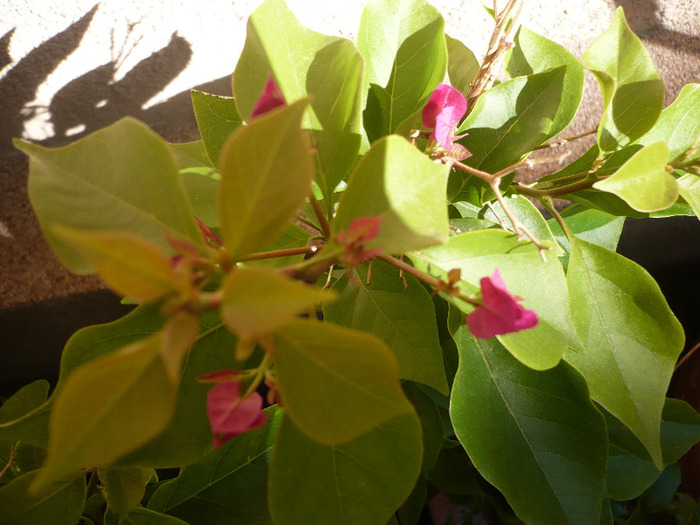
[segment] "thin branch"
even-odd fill
[[[674,369],[674,373],[678,370],[680,366],[684,363],[699,349],[700,349],[700,342],[697,344],[686,353],[677,363]]]
[[[597,127],[596,127],[582,133],[571,136],[557,141],[551,142],[546,143],[535,147],[534,150],[547,149],[561,146],[569,142],[597,133]]]
[[[324,236],[330,237],[331,229],[329,224],[321,208],[320,204],[312,193],[309,197],[310,202],[320,224],[321,229]]]
[[[6,472],[10,469],[14,462],[15,450],[15,445],[13,445],[10,449],[10,455],[7,463],[4,467],[0,472],[0,479],[3,477]]]
[[[242,262],[247,261],[260,260],[283,257],[306,254],[312,254],[317,252],[322,246],[317,246],[309,246],[271,251],[251,254],[246,256],[241,259]]]

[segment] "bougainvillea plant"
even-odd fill
[[[281,0],[266,0],[249,18],[246,43],[233,76],[233,98],[194,91],[191,96],[202,140],[171,145],[131,117],[55,150],[18,140],[15,145],[30,158],[29,195],[46,237],[62,262],[74,273],[98,273],[108,287],[137,306],[122,319],[78,331],[65,346],[58,381],[50,396],[46,380],[27,385],[0,408],[0,524],[89,524],[415,524],[431,513],[435,523],[491,519],[491,523],[604,524],[625,519],[629,502],[676,481],[678,460],[700,437],[700,416],[686,403],[665,397],[685,337],[655,281],[642,267],[614,252],[625,218],[700,214],[700,85],[689,85],[663,110],[664,87],[645,48],[628,27],[622,9],[579,60],[561,46],[517,25],[518,0],[494,12],[495,30],[487,56],[481,64],[463,44],[445,35],[442,15],[423,0],[369,0],[355,42],[304,29]],[[593,146],[579,158],[526,184],[514,176],[533,167],[531,152],[558,146],[581,103],[585,67],[600,83],[604,109]]]

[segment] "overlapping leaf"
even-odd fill
[[[54,233],[52,226],[56,224],[79,230],[95,231],[108,230],[129,232],[168,250],[166,236],[188,239],[196,244],[200,243],[200,234],[194,222],[175,159],[167,144],[143,124],[131,118],[127,117],[65,147],[52,149],[19,141],[14,145],[30,157],[29,192],[32,204],[49,242],[63,263],[75,273],[88,273],[93,271],[92,265],[69,244]]]
[[[408,286],[404,287],[398,270],[379,260],[373,260],[372,272],[368,283],[368,266],[364,265],[355,270],[355,282],[350,282],[347,275],[338,280],[332,289],[340,293],[337,301],[324,306],[324,319],[351,328],[373,334],[385,342],[391,348],[398,362],[401,378],[424,383],[446,394],[448,390],[432,300],[422,284],[410,275],[404,275]]]
[[[385,525],[394,512],[410,494],[420,470],[422,445],[419,419],[412,412],[394,417],[373,428],[366,433],[340,445],[324,445],[313,441],[293,425],[290,419],[285,418],[282,423],[270,467],[270,510],[276,525],[347,523],[348,524]]]
[[[381,248],[387,253],[401,253],[443,243],[447,240],[448,230],[447,206],[445,196],[448,167],[434,163],[400,136],[389,136],[374,143],[368,153],[358,163],[348,182],[348,186],[341,199],[333,226],[336,233],[345,229],[355,218],[368,216],[381,218],[380,234],[367,244],[367,248]]]
[[[574,322],[585,352],[568,352],[565,359],[580,371],[588,383],[592,398],[628,426],[647,449],[656,466],[662,465],[660,438],[661,415],[666,392],[675,362],[683,346],[684,336],[680,324],[669,308],[658,286],[644,269],[620,255],[577,238],[572,244],[567,279]]]
[[[374,336],[328,323],[295,320],[280,328],[272,337],[276,348],[275,365],[281,398],[287,414],[297,427],[316,442],[335,446],[347,442],[372,430],[399,415],[413,413],[413,409],[400,387],[398,366],[390,349]]]
[[[614,151],[633,142],[645,134],[655,123],[663,107],[664,93],[664,85],[660,78],[648,53],[639,39],[628,27],[622,8],[618,8],[613,21],[608,30],[595,40],[581,58],[581,64],[595,75],[600,85],[603,98],[604,111],[598,130],[598,143],[602,151],[608,152]]]
[[[585,382],[570,365],[562,362],[556,368],[543,372],[534,371],[515,360],[496,339],[480,340],[472,337],[458,315],[450,325],[460,353],[460,362],[451,397],[450,414],[457,436],[479,472],[502,492],[519,517],[527,523],[547,525],[598,524],[602,502],[607,461],[607,442],[604,418],[591,402]]]
[[[105,498],[110,509],[118,515],[121,522],[125,519],[135,507],[137,507],[144,496],[147,484],[153,479],[158,480],[154,470],[149,468],[133,467],[128,468],[106,469],[98,469],[99,479],[105,490]]]
[[[242,120],[238,113],[235,102],[233,98],[205,93],[193,89],[191,93],[193,107],[199,130],[206,152],[213,166],[217,166],[219,155],[228,137],[242,124]]]
[[[317,151],[316,180],[324,195],[331,202],[333,189],[346,177],[355,161],[360,146],[363,72],[362,58],[350,40],[320,34],[303,27],[282,0],[267,0],[249,18],[245,45],[233,77],[233,91],[241,117],[248,118],[270,74],[274,77],[288,103],[312,96],[311,107],[303,120],[303,128],[311,130]]]
[[[446,76],[447,56],[444,32],[444,20],[438,11],[424,0],[372,0],[366,6],[362,15],[357,41],[357,46],[365,60],[367,83],[370,87],[366,104],[364,123],[370,142],[396,132],[402,123],[413,116],[422,109],[434,89]]]

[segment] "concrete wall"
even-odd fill
[[[220,94],[230,94],[230,77],[244,42],[246,19],[262,0],[70,0],[7,0],[0,4],[0,360],[7,375],[13,374],[6,358],[22,354],[24,361],[47,350],[59,353],[62,342],[76,327],[116,316],[120,312],[95,278],[73,276],[61,267],[44,241],[26,195],[26,160],[11,148],[10,139],[16,136],[50,145],[63,144],[130,114],[143,120],[171,141],[196,139],[196,130],[188,90],[193,87]],[[530,28],[566,46],[578,56],[609,25],[616,7],[624,6],[630,24],[646,44],[667,86],[667,103],[673,100],[683,84],[700,81],[700,8],[697,0],[525,0],[526,8],[520,20]],[[290,7],[305,25],[318,31],[354,38],[364,1],[287,0]],[[491,25],[478,0],[433,0],[433,4],[444,14],[448,34],[465,42],[479,57],[484,53]],[[576,121],[575,130],[587,129],[596,123],[600,110],[598,87],[590,78],[583,109]]]

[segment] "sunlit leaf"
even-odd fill
[[[14,145],[30,157],[29,196],[45,235],[63,263],[75,273],[88,273],[93,271],[91,264],[69,244],[57,236],[51,228],[56,224],[86,231],[101,231],[108,230],[129,232],[157,245],[163,249],[168,249],[166,236],[184,238],[200,244],[200,235],[192,215],[175,159],[168,145],[142,123],[127,117],[65,147],[51,149],[17,140]]]
[[[595,75],[600,85],[603,99],[604,111],[598,130],[598,143],[602,151],[608,152],[614,151],[635,141],[647,132],[655,123],[663,107],[664,95],[664,85],[655,69],[650,56],[637,36],[632,32],[627,24],[622,7],[616,10],[615,18],[608,30],[595,40],[581,58],[581,64]]]
[[[282,402],[287,414],[298,428],[316,442],[333,445],[347,442],[402,414],[413,413],[413,409],[400,387],[398,366],[390,349],[376,337],[328,323],[294,320],[279,329],[272,338],[276,347],[275,366]]]
[[[591,392],[591,397],[628,426],[644,445],[657,466],[661,466],[660,427],[665,395],[676,360],[683,347],[684,337],[680,324],[669,308],[656,282],[638,265],[613,252],[577,238],[572,244],[567,279],[574,322],[585,352],[568,352],[565,357],[585,377]]]
[[[219,155],[227,139],[242,123],[242,119],[238,114],[234,98],[201,92],[193,89],[191,93],[193,107],[199,130],[207,154],[213,166],[217,166]]]

